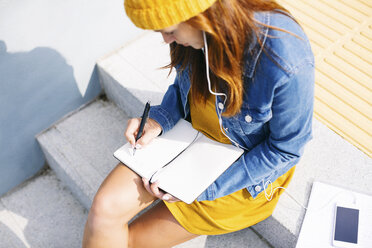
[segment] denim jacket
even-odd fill
[[[291,18],[280,13],[270,12],[259,12],[255,14],[255,19],[264,24],[277,27],[290,32],[279,31],[257,23],[260,30],[259,38],[264,46],[263,50],[257,41],[251,43],[245,50],[243,78],[244,82],[244,98],[240,113],[232,117],[226,117],[219,115],[219,108],[223,102],[222,97],[216,97],[216,112],[219,116],[222,127],[229,138],[245,149],[244,154],[198,197],[197,201],[212,200],[246,188],[253,198],[263,191],[265,182],[273,182],[296,164],[303,153],[304,145],[312,138],[312,124],[314,81],[314,59],[308,39],[299,25]],[[151,108],[149,117],[155,120],[161,125],[163,132],[167,132],[177,123],[180,118],[186,118],[190,112],[188,100],[188,95],[190,87],[190,80],[188,71],[183,71],[182,73],[178,72],[174,83],[170,85],[160,105]]]

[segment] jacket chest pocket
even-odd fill
[[[241,112],[236,116],[234,118],[236,122],[239,125],[235,125],[240,131],[243,134],[258,134],[263,133],[263,128],[264,124],[270,120],[272,116],[272,113],[270,108],[265,109],[263,108],[242,108]]]

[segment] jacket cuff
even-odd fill
[[[156,105],[158,106],[152,106],[150,109],[149,114],[149,118],[153,119],[159,123],[162,129],[162,134],[170,130],[175,124],[173,120],[167,111],[163,109],[160,105]]]

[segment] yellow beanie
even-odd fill
[[[168,27],[172,26],[179,23],[187,20],[195,16],[209,8],[216,0],[125,0],[124,2],[125,10],[128,16],[135,25],[140,28],[144,29],[159,30]]]

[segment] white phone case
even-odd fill
[[[333,239],[335,238],[336,220],[337,212],[337,207],[341,207],[346,208],[355,209],[359,211],[359,217],[360,215],[360,208],[355,204],[337,203],[335,206],[335,211],[334,222],[332,239],[333,245],[334,247],[343,248],[357,248],[358,246],[358,244],[347,242],[337,240]],[[358,222],[358,228],[359,230],[359,220]],[[360,231],[358,230],[358,237]],[[359,241],[359,236],[358,239]]]

